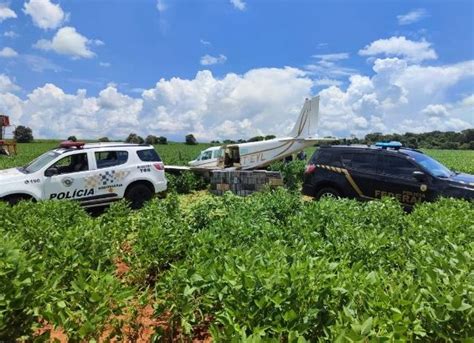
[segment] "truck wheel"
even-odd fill
[[[315,197],[318,200],[322,198],[340,198],[341,196],[340,192],[337,190],[331,187],[325,187],[318,191]]]
[[[125,195],[125,199],[129,201],[130,203],[130,207],[133,209],[138,209],[142,207],[143,207],[144,203],[150,200],[153,196],[153,192],[146,186],[142,184],[136,184],[138,185],[134,185],[128,189]]]
[[[23,200],[27,200],[29,199],[21,195],[12,195],[7,197],[6,196],[5,200],[10,206],[14,206],[18,204],[18,203]]]

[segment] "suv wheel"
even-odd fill
[[[11,195],[7,197],[6,196],[5,200],[10,206],[14,206],[18,204],[18,203],[23,200],[27,200],[29,199],[24,196],[20,195]]]
[[[138,209],[142,207],[143,207],[144,203],[147,201],[151,200],[153,196],[153,192],[146,186],[142,184],[136,184],[138,185],[134,185],[129,189],[128,189],[125,195],[125,199],[129,201],[130,203],[130,207],[133,209]]]
[[[316,199],[327,198],[340,198],[341,196],[340,192],[337,190],[331,187],[326,187],[321,189],[317,192],[317,193],[315,197]]]

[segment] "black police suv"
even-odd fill
[[[461,173],[450,170],[434,159],[417,150],[405,148],[398,142],[380,142],[373,146],[361,145],[345,145],[323,146],[316,150],[307,165],[304,177],[303,194],[317,198],[328,196],[333,197],[346,197],[367,200],[381,198],[387,196],[396,198],[405,205],[411,206],[418,202],[435,200],[440,196],[474,200],[474,175]]]

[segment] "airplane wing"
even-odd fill
[[[294,138],[288,137],[290,138],[285,138],[279,139],[280,141],[285,142],[291,141],[304,142],[309,142],[328,141],[335,141],[340,139],[341,138],[331,137],[312,137],[298,138]]]

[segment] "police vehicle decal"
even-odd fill
[[[416,192],[407,191],[403,190],[402,193],[389,192],[375,189],[375,194],[376,198],[390,197],[394,198],[403,203],[408,204],[415,204],[415,203],[423,201],[425,198],[425,194]]]
[[[51,194],[49,199],[55,199],[59,200],[66,199],[72,199],[90,196],[95,194],[94,193],[94,189],[92,188],[90,189],[76,189],[73,191],[62,192],[54,193]]]
[[[130,171],[117,171],[113,170],[111,171],[107,171],[91,176],[85,178],[85,184],[87,188],[94,188],[98,187],[102,188],[106,187],[107,188],[113,185],[115,187],[120,187],[116,184],[124,180],[130,173]]]
[[[359,196],[367,198],[371,198],[372,197],[365,196],[355,182],[350,174],[347,169],[332,166],[326,165],[316,165],[317,167],[329,170],[338,173],[344,174],[344,175],[353,188]]]
[[[147,164],[149,165],[143,165],[137,166],[137,169],[142,173],[152,172],[151,171],[151,166],[152,168],[151,164]]]
[[[66,177],[61,180],[62,184],[66,187],[70,187],[74,183],[74,179],[69,177]]]

